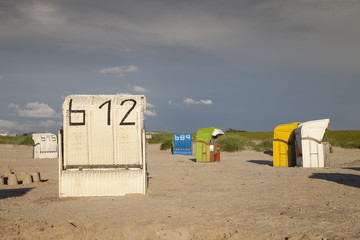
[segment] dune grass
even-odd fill
[[[257,132],[235,131],[225,132],[225,135],[218,137],[218,142],[221,146],[222,151],[231,152],[241,151],[247,149],[252,149],[256,151],[272,151],[272,146],[273,132]],[[345,148],[360,148],[360,130],[336,130],[332,131],[328,131],[325,133],[323,141],[329,142],[331,146],[335,146]],[[157,132],[153,133],[147,133],[153,135],[148,141],[149,144],[161,144],[161,149],[166,150],[171,148],[174,135],[174,133],[164,132]],[[22,135],[18,136],[0,136],[0,144],[4,144],[25,145],[30,146],[34,145],[31,135]],[[196,134],[193,133],[193,141],[196,141]]]
[[[153,144],[161,144],[168,140],[172,141],[174,136],[174,133],[162,132],[156,132],[154,133],[147,133],[147,135],[151,135],[151,137],[152,138],[148,139],[148,143]]]
[[[236,132],[225,133],[225,135],[218,137],[218,142],[221,146],[222,151],[228,152],[232,152],[241,151],[247,149],[252,149],[258,151],[268,151],[272,150],[272,132],[248,132],[238,131]],[[171,149],[174,136],[174,133],[160,132],[153,133],[149,133],[152,137],[148,139],[148,143],[153,144],[161,144],[160,147],[161,150],[166,150]],[[196,140],[196,134],[193,133],[193,137],[192,141],[195,142]]]
[[[330,143],[330,145],[345,148],[360,148],[360,130],[341,130],[337,131],[328,131],[325,133],[323,141],[326,141]]]
[[[168,139],[161,143],[160,148],[160,150],[167,150],[172,148],[172,140],[170,140]]]
[[[224,136],[218,136],[218,142],[221,146],[222,151],[228,152],[232,152],[241,151],[246,149],[250,149],[261,152],[266,151],[272,151],[273,132],[257,132],[235,131],[227,131]],[[345,130],[343,131],[339,130],[329,131],[325,133],[323,141],[329,142],[331,146],[336,146],[344,148],[360,148],[360,130]],[[158,143],[162,144],[161,147],[162,150],[166,150],[171,148],[174,134],[172,133],[153,133],[151,139],[147,142],[151,143]],[[193,134],[193,141],[196,141],[196,134]]]
[[[253,132],[240,131],[236,132],[225,132],[225,135],[230,136],[228,135],[232,136],[243,137],[249,139],[253,141],[265,141],[272,140],[273,138],[273,132]]]
[[[271,138],[272,139],[268,139],[261,141],[253,146],[253,150],[260,152],[266,152],[264,151],[269,152],[269,151],[272,152],[273,150],[273,139]]]
[[[255,145],[255,141],[254,143],[251,139],[241,136],[239,136],[232,134],[228,135],[226,134],[222,136],[219,136],[217,142],[218,143],[219,143],[221,147],[221,150],[227,152],[234,152],[244,150]]]
[[[0,136],[0,144],[8,144],[21,145],[25,145],[30,146],[34,145],[34,141],[32,140],[32,136],[26,135],[22,135],[18,136]]]
[[[221,145],[221,149],[226,152],[232,152],[241,151],[247,149],[251,149],[257,151],[272,151],[272,147],[273,133],[271,132],[231,132],[226,134],[218,137],[218,143]]]

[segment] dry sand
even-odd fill
[[[15,173],[39,171],[43,182],[14,186],[0,186],[0,239],[183,239],[344,239],[360,239],[360,149],[350,150],[335,148],[331,156],[331,168],[316,169],[272,167],[272,155],[250,151],[244,151],[236,153],[221,153],[221,163],[195,163],[195,156],[171,155],[170,151],[159,151],[159,145],[147,145],[147,153],[149,184],[146,195],[130,195],[119,197],[58,198],[58,166],[57,159],[32,159],[32,148],[24,146],[0,145],[0,166],[2,170],[9,165]]]

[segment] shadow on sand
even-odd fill
[[[269,156],[273,156],[273,151],[265,151],[262,153],[269,155]]]
[[[28,192],[34,188],[19,188],[17,189],[1,189],[0,192],[0,199],[3,199],[13,197],[17,197],[25,195]]]
[[[342,169],[348,169],[358,171],[360,171],[360,167],[347,167]]]
[[[273,166],[273,162],[268,160],[248,160],[250,161],[246,161],[248,162],[261,165],[266,165]]]
[[[360,188],[360,176],[358,175],[350,174],[330,173],[315,173],[308,178],[317,179],[318,179],[335,182],[339,184],[343,184],[344,185],[353,187]]]

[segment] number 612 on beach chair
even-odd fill
[[[59,197],[84,196],[121,196],[134,193],[145,194],[147,181],[145,155],[145,137],[144,114],[146,106],[145,96],[141,95],[71,95],[66,97],[62,106],[63,116],[63,128],[59,133]]]

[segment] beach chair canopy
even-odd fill
[[[293,123],[285,124],[277,126],[274,130],[274,140],[278,140],[277,139],[285,141],[283,142],[285,143],[289,143],[293,135],[295,130],[300,123],[299,122],[295,122]]]
[[[302,144],[301,140],[307,139],[310,140],[314,141],[320,144],[322,140],[325,132],[330,123],[330,119],[322,119],[320,120],[315,120],[306,122],[299,124],[295,131],[296,139],[296,143],[301,154],[302,152]]]
[[[326,130],[330,123],[330,120],[328,119],[322,119],[320,120],[315,120],[302,123],[297,127],[296,132],[296,133],[301,135],[302,138],[307,137],[312,138],[320,142],[322,141],[324,134]]]
[[[213,127],[209,127],[211,128],[207,128],[199,129],[196,135],[196,140],[199,141],[204,141],[205,143],[209,143],[212,137],[218,137],[220,135],[224,135],[223,131],[219,128]]]

